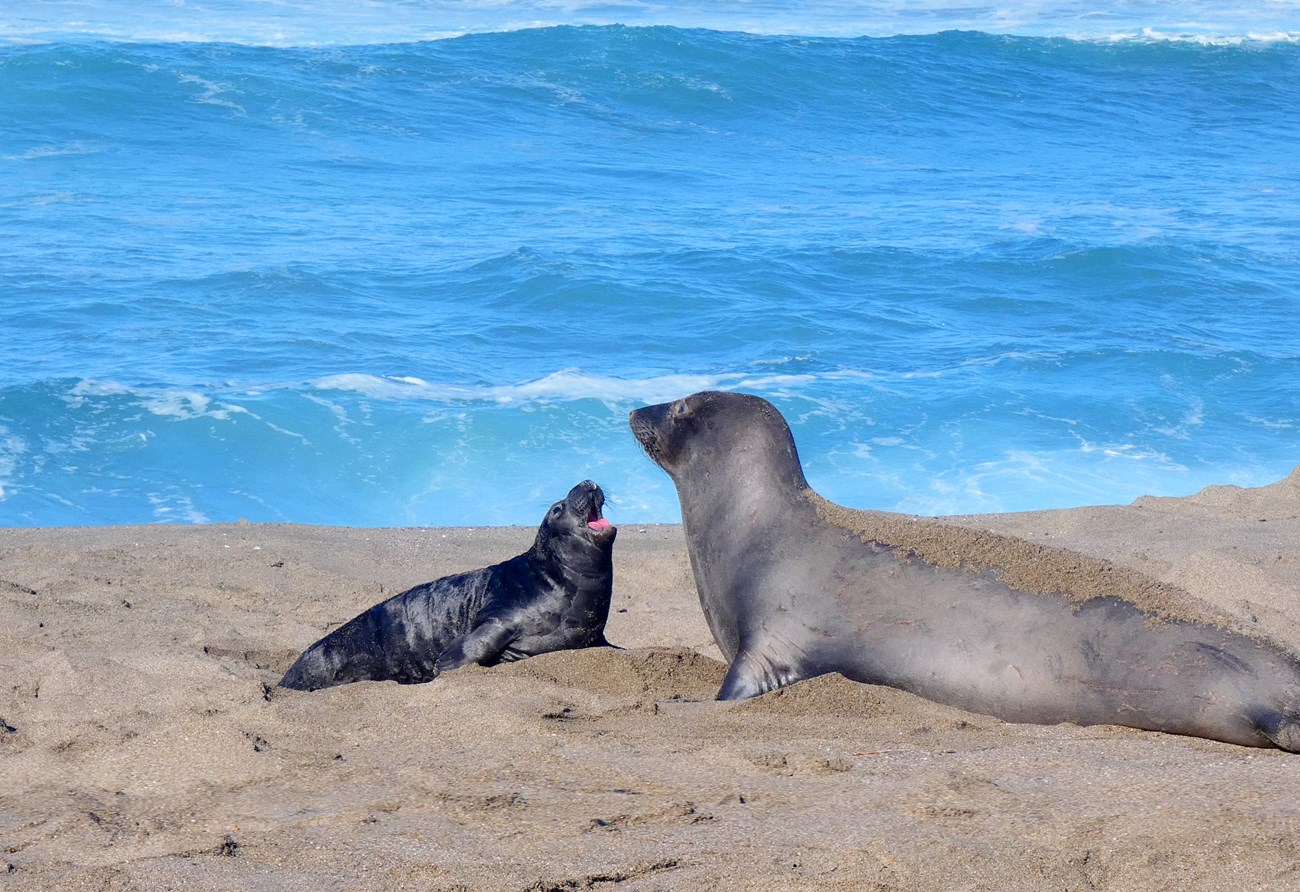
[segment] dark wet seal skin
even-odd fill
[[[559,650],[609,645],[604,635],[612,590],[612,550],[617,531],[603,516],[604,493],[593,481],[583,481],[549,509],[528,552],[493,566],[443,578],[410,589],[368,609],[307,649],[283,676],[280,686],[307,691],[364,680],[390,680],[405,684],[429,682],[443,672],[473,663],[486,666]]]
[[[1182,601],[1176,589],[1072,552],[945,525],[938,521],[846,509],[828,502],[808,488],[788,425],[771,403],[746,394],[707,392],[631,412],[630,426],[648,455],[671,476],[678,490],[689,554],[704,612],[717,644],[730,664],[718,699],[751,697],[814,676],[836,671],[856,681],[898,687],[942,703],[1016,722],[1112,724],[1300,752],[1300,663],[1288,649],[1231,629],[1232,624]]]

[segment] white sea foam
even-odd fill
[[[755,390],[779,394],[783,389],[815,384],[815,375],[726,373],[666,375],[632,379],[586,374],[574,369],[562,369],[538,379],[510,385],[472,385],[432,382],[413,376],[379,376],[363,373],[344,373],[313,379],[304,385],[313,390],[351,393],[381,401],[414,401],[441,404],[492,404],[512,406],[537,402],[596,400],[609,404],[666,402],[703,390]],[[130,397],[154,416],[184,420],[207,418],[225,421],[238,414],[262,421],[279,433],[299,438],[304,435],[269,423],[242,405],[192,389],[131,387],[115,381],[86,379],[73,386],[65,399],[74,404],[93,398]],[[328,409],[342,426],[353,423],[342,406],[305,391],[305,398]],[[274,393],[302,391],[302,384],[287,384],[246,391],[249,396],[258,397]]]
[[[718,389],[772,389],[811,383],[816,379],[810,375],[748,375],[740,373],[709,375],[668,375],[637,379],[628,379],[584,374],[571,368],[552,373],[542,378],[513,385],[492,385],[474,386],[433,383],[412,377],[379,377],[367,374],[339,374],[312,380],[311,385],[321,390],[347,391],[382,400],[419,400],[436,403],[493,403],[505,405],[541,401],[599,400],[606,403],[657,403],[673,400],[701,390]]]
[[[888,509],[931,516],[1033,510],[1046,503],[1067,507],[1128,501],[1145,493],[1168,489],[1171,477],[1189,477],[1187,469],[1151,452],[1122,445],[1084,448],[1079,451],[1008,449],[997,458],[967,466],[950,467],[935,473],[921,489],[910,479],[891,478],[889,490],[899,497]],[[1110,463],[1118,458],[1134,460],[1118,469]],[[1190,481],[1185,489],[1189,492],[1198,487]]]
[[[239,406],[222,403],[215,403],[210,397],[194,391],[173,390],[146,397],[143,401],[143,406],[154,415],[187,420],[203,417],[226,421],[234,414],[247,414],[247,410]]]
[[[1171,471],[1186,472],[1187,468],[1175,461],[1167,454],[1159,450],[1134,444],[1122,443],[1099,444],[1080,439],[1080,451],[1085,455],[1098,454],[1107,459],[1114,459],[1138,462],[1149,462]]]
[[[26,442],[21,438],[11,433],[8,428],[0,425],[0,502],[6,498],[6,486],[16,473],[19,457],[27,451]]]
[[[1296,422],[1289,419],[1280,420],[1264,418],[1248,412],[1241,416],[1251,424],[1273,430],[1293,430],[1296,426]]]
[[[1189,25],[1181,29],[1155,28],[1144,28],[1136,32],[1120,32],[1102,35],[1083,33],[1061,35],[1068,38],[1083,40],[1102,40],[1113,43],[1134,42],[1160,43],[1164,42],[1179,43],[1190,43],[1207,46],[1239,46],[1249,44],[1291,43],[1300,42],[1300,31],[1294,30],[1259,31],[1249,29],[1242,33],[1232,33],[1220,25]]]
[[[86,379],[78,382],[70,392],[70,396],[76,398],[121,395],[128,395],[132,393],[132,389],[116,381]]]
[[[98,153],[99,149],[92,148],[78,142],[65,145],[49,145],[32,148],[22,153],[5,155],[0,156],[0,160],[20,162],[40,160],[65,156],[77,156]]]
[[[185,420],[208,418],[224,421],[235,415],[252,415],[247,409],[236,404],[216,401],[209,395],[190,389],[168,388],[153,389],[128,386],[116,381],[87,379],[78,382],[69,392],[66,398],[69,403],[77,405],[89,399],[113,397],[132,397],[142,407],[155,416]]]
[[[155,493],[148,493],[147,498],[152,508],[155,519],[160,522],[180,522],[194,524],[203,524],[211,522],[209,517],[196,507],[192,499],[186,496],[168,495],[162,495]]]
[[[245,109],[233,101],[223,98],[221,94],[230,92],[232,88],[227,85],[219,84],[194,75],[182,74],[178,77],[181,83],[198,86],[204,91],[192,100],[197,103],[214,105],[231,109],[237,112],[242,116],[246,115]]]

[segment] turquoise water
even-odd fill
[[[1189,15],[1102,21],[1067,3],[1005,33],[943,30],[966,20],[937,6],[905,27],[860,28],[864,6],[745,6],[777,25],[729,29],[699,13],[642,9],[585,8],[567,18],[596,24],[520,29],[498,17],[543,21],[550,7],[393,4],[315,18],[291,4],[268,26],[260,3],[151,11],[128,21],[95,4],[51,3],[36,17],[0,27],[0,306],[0,526],[247,520],[367,525],[536,523],[548,504],[586,476],[606,487],[613,523],[678,519],[671,482],[640,453],[625,426],[629,409],[707,388],[741,389],[771,398],[790,419],[812,484],[843,504],[925,513],[996,511],[1128,501],[1143,493],[1184,494],[1211,483],[1264,484],[1300,465],[1300,152],[1300,43],[1294,6],[1270,5],[1268,21],[1226,18],[1189,27]]]

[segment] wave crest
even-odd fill
[[[564,369],[535,380],[512,385],[485,385],[475,386],[432,383],[416,377],[385,377],[356,373],[338,374],[313,380],[310,385],[321,390],[346,391],[382,400],[420,400],[439,403],[458,403],[462,402],[512,404],[539,401],[562,401],[592,399],[608,403],[657,403],[669,401],[701,390],[754,388],[763,390],[812,383],[813,375],[769,375],[753,376],[737,373],[706,375],[666,375],[635,379],[585,374],[573,369]]]

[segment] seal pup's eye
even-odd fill
[[[552,506],[549,513],[551,517],[557,518],[561,516],[563,512],[564,506],[564,502],[559,502]]]

